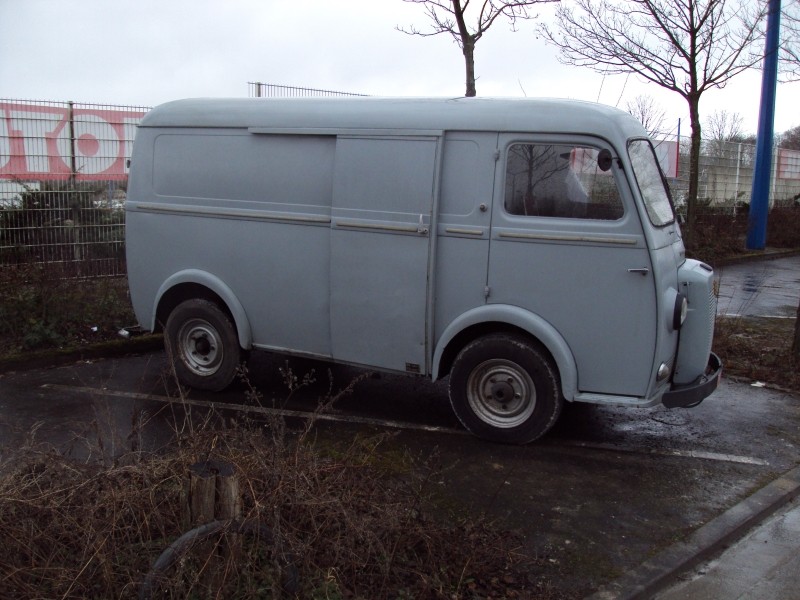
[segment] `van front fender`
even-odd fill
[[[509,305],[496,304],[478,307],[465,312],[449,324],[437,342],[432,363],[432,377],[434,381],[439,378],[442,358],[448,347],[458,334],[473,326],[491,323],[511,325],[526,332],[536,339],[549,351],[555,362],[560,376],[562,391],[565,399],[571,401],[577,393],[577,367],[572,352],[564,339],[552,325],[535,314],[515,306]]]
[[[233,318],[237,331],[240,346],[246,350],[252,346],[252,337],[251,328],[245,310],[231,289],[219,278],[207,272],[195,269],[188,269],[175,273],[163,282],[156,295],[152,313],[151,331],[155,329],[158,307],[164,295],[177,286],[185,284],[193,284],[207,288],[215,294],[225,303]]]

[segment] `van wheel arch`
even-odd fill
[[[532,344],[536,345],[555,363],[554,358],[544,344],[529,332],[519,327],[503,322],[486,322],[471,326],[458,333],[448,344],[442,355],[439,366],[438,378],[442,378],[450,374],[456,358],[463,348],[476,339],[491,334],[504,334],[517,335],[525,338]]]
[[[163,331],[170,314],[184,301],[194,299],[202,299],[217,305],[227,316],[235,324],[235,320],[231,311],[222,298],[212,290],[205,286],[194,283],[182,283],[171,288],[160,297],[156,314],[155,331]]]

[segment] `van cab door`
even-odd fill
[[[332,355],[336,360],[402,371],[425,373],[426,361],[427,320],[431,220],[439,138],[434,136],[354,135],[337,136],[332,205],[330,292],[330,318]]]
[[[614,149],[604,141],[587,136],[545,136],[502,134],[499,139],[499,156],[496,168],[488,276],[489,302],[521,307],[544,319],[559,332],[568,345],[577,363],[579,392],[625,396],[645,396],[653,368],[657,326],[655,288],[650,257],[638,212],[622,171]]]

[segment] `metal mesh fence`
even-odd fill
[[[30,263],[58,266],[68,276],[81,277],[125,275],[124,212],[129,158],[137,125],[148,109],[143,107],[0,99],[0,269]],[[702,146],[700,166],[699,209],[719,213],[746,212],[750,199],[756,147],[743,143],[705,140]],[[798,206],[800,202],[800,151],[774,148],[770,205],[776,207]],[[689,140],[664,135],[655,145],[680,211],[688,192]],[[250,97],[355,96],[360,94],[250,82]]]
[[[747,211],[751,198],[756,152],[755,145],[742,142],[702,140],[699,169],[698,208],[716,211],[728,209],[733,214],[742,210]],[[796,206],[800,200],[800,151],[776,147],[773,148],[773,157],[770,193],[770,207]],[[656,141],[660,145],[662,164],[668,177],[673,196],[679,208],[683,206],[688,195],[689,179],[689,157],[690,143],[688,139],[678,140],[674,138]]]
[[[137,125],[148,108],[56,102],[0,100],[0,268],[21,264],[37,263],[60,267],[64,275],[82,277],[124,274],[124,202],[127,183],[127,166]]]

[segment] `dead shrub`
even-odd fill
[[[390,435],[362,436],[338,442],[317,440],[312,419],[297,429],[280,418],[233,421],[214,411],[202,414],[187,407],[172,445],[156,455],[134,452],[117,456],[106,465],[102,460],[79,464],[34,441],[14,450],[4,449],[0,485],[0,534],[6,545],[0,556],[0,598],[137,598],[146,574],[164,549],[181,536],[181,504],[187,468],[196,461],[212,459],[233,464],[238,474],[245,518],[263,525],[272,533],[268,544],[257,536],[242,540],[242,550],[220,561],[214,542],[175,561],[153,598],[276,598],[287,595],[282,591],[284,568],[277,557],[290,557],[299,574],[296,598],[559,598],[541,571],[547,567],[521,552],[518,538],[480,518],[444,517],[435,502],[435,485],[441,468],[435,456],[419,457],[380,454]],[[250,387],[250,401],[261,402],[260,394]],[[290,370],[284,376],[299,385]],[[216,561],[211,578],[205,575]]]

